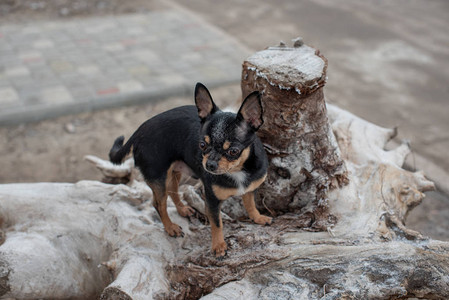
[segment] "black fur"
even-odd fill
[[[129,153],[131,144],[130,142],[126,143],[129,145],[127,147],[123,147],[124,140],[124,136],[120,136],[115,140],[113,145],[109,153],[109,157],[111,162],[115,164],[120,164],[125,156]]]

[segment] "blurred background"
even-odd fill
[[[123,133],[127,138],[144,121],[155,114],[175,106],[193,103],[192,91],[196,82],[201,81],[209,87],[215,100],[222,106],[235,103],[241,96],[240,85],[241,63],[252,53],[283,41],[291,46],[291,39],[301,36],[307,44],[320,50],[329,61],[328,80],[325,90],[326,100],[378,125],[385,127],[398,127],[399,134],[391,146],[405,139],[410,140],[413,151],[405,164],[410,170],[423,169],[428,177],[436,182],[438,190],[427,194],[427,198],[409,217],[410,226],[436,238],[449,240],[449,50],[449,2],[444,0],[364,0],[261,1],[151,0],[0,0],[0,183],[49,181],[74,182],[85,179],[100,179],[100,174],[82,158],[89,153],[105,158],[114,139]]]

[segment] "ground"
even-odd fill
[[[3,161],[0,176],[0,182],[34,182],[38,181],[47,182],[74,182],[84,179],[101,180],[101,174],[91,165],[82,158],[86,155],[94,155],[106,159],[113,142],[116,137],[123,135],[128,139],[141,123],[156,114],[180,105],[194,104],[193,95],[189,97],[180,97],[165,99],[157,103],[112,109],[61,117],[56,119],[10,127],[0,128],[0,151]],[[222,103],[221,108],[239,100],[240,91],[238,86],[234,85],[210,90],[217,103]]]
[[[185,104],[193,104],[193,97],[178,97],[151,104],[84,113],[78,115],[62,117],[52,120],[6,128],[0,128],[0,153],[2,160],[0,175],[0,182],[35,182],[40,181],[73,182],[84,179],[100,179],[100,173],[92,166],[83,160],[84,156],[90,154],[105,158],[115,137],[124,134],[127,138],[144,121],[153,115],[172,107]],[[109,0],[79,0],[75,1],[63,0],[8,0],[0,2],[0,24],[19,22],[79,17],[94,15],[117,14],[148,11],[165,7],[162,1],[133,0],[129,1]],[[436,238],[449,240],[449,218],[445,217],[449,214],[448,205],[444,205],[445,197],[439,194],[430,193],[431,198],[437,201],[426,201],[413,212],[409,219],[410,226]],[[249,16],[243,24],[249,28],[255,38],[246,40],[249,46],[257,48],[268,46],[267,38],[259,40],[261,16],[267,16],[269,7],[261,5],[258,9],[247,8],[250,12]],[[212,90],[212,95],[222,106],[239,100],[241,90],[237,84]],[[222,18],[214,19],[230,33],[242,39],[246,39],[245,32],[232,25],[236,18],[245,18],[239,11],[231,9]],[[348,89],[338,89],[334,87],[346,80],[343,76],[339,78],[336,73],[330,73],[336,76],[330,82],[330,95],[337,99],[344,99],[354,92]],[[387,98],[378,103],[367,103],[365,108],[362,104],[355,111],[370,120],[370,113],[380,105],[386,104]],[[287,26],[274,26],[270,37],[280,36],[287,31],[296,29]],[[399,106],[392,110],[392,115],[387,114],[383,117],[387,124],[379,124],[385,126],[390,124],[395,114],[402,120]],[[213,14],[209,15],[202,7],[202,0],[192,2],[192,7],[199,6],[196,10],[206,18],[213,19]],[[351,103],[336,100],[337,104],[347,108]],[[441,130],[423,123],[425,130]],[[426,109],[438,111],[438,106],[431,104]],[[279,17],[275,10],[272,22],[277,22]],[[369,89],[358,92],[370,94],[376,91]],[[309,29],[310,38],[314,35],[313,28]],[[331,49],[332,44],[324,44],[325,48]],[[381,82],[373,82],[374,86],[384,84]],[[398,74],[385,74],[393,78]],[[334,62],[339,58],[330,55]],[[257,18],[259,26],[253,24]],[[364,59],[363,55],[354,59]],[[434,82],[438,87],[441,82]],[[332,18],[341,17],[334,14]],[[430,131],[427,137],[433,136]],[[289,14],[288,18],[295,17]]]
[[[132,0],[128,1],[114,0],[23,0],[5,0],[0,2],[0,23],[21,22],[26,22],[42,20],[49,20],[64,19],[76,17],[97,16],[114,14],[137,13],[142,13],[166,7],[162,1],[148,0]]]

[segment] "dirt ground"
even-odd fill
[[[94,167],[84,160],[84,155],[94,155],[106,159],[111,146],[116,137],[124,134],[126,139],[135,131],[140,124],[154,115],[174,107],[182,105],[194,104],[193,95],[189,97],[180,97],[165,99],[157,103],[152,103],[140,106],[133,106],[85,113],[48,120],[37,123],[23,124],[18,126],[0,128],[0,154],[3,160],[0,175],[0,183],[13,182],[74,182],[85,179],[94,180],[101,179],[100,173]],[[239,100],[240,90],[238,85],[234,85],[210,90],[215,100],[223,107]]]
[[[123,134],[128,138],[140,124],[151,116],[170,108],[181,105],[193,104],[193,96],[166,99],[157,103],[152,103],[141,106],[133,106],[79,114],[36,123],[0,128],[0,154],[2,159],[0,170],[0,183],[21,182],[74,182],[85,179],[96,180],[101,178],[100,173],[82,157],[89,154],[106,158],[113,141],[118,136]],[[109,0],[75,0],[0,0],[0,24],[26,21],[43,20],[99,15],[141,12],[165,8],[161,1],[133,0],[129,1]],[[426,201],[412,212],[409,218],[410,227],[434,238],[449,240],[449,219],[449,207],[444,205],[445,197],[437,193],[428,193],[429,198],[436,201]],[[239,85],[232,85],[211,90],[212,95],[219,105],[224,106],[238,101],[241,93]]]

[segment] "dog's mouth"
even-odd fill
[[[208,173],[214,175],[223,175],[227,173],[228,173],[228,171],[224,169],[219,167],[219,166],[215,168],[212,170],[208,167],[206,163],[203,163],[203,169]]]
[[[213,175],[223,175],[227,173],[226,171],[222,170],[211,171],[206,168],[204,168],[205,171]]]

